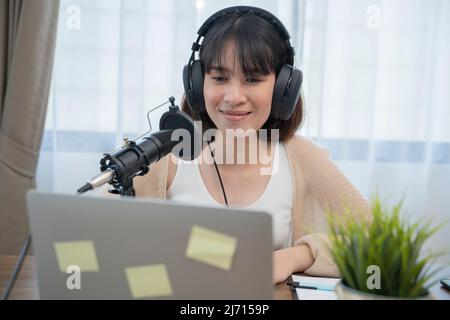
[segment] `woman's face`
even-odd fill
[[[207,113],[220,131],[224,134],[226,129],[241,129],[245,130],[253,129],[255,130],[260,129],[267,120],[271,111],[272,96],[275,82],[275,73],[270,73],[269,75],[255,74],[243,74],[238,62],[235,58],[233,43],[226,47],[227,51],[222,61],[223,66],[214,68],[205,74],[204,83],[204,96]]]

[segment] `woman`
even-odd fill
[[[155,197],[207,205],[249,208],[268,212],[272,216],[274,245],[273,260],[273,283],[283,282],[294,272],[320,276],[338,276],[338,272],[327,250],[325,207],[335,212],[345,207],[350,207],[366,215],[370,212],[366,199],[356,190],[330,159],[328,153],[308,139],[295,134],[303,120],[303,103],[300,97],[301,72],[293,67],[294,54],[289,42],[289,36],[280,21],[264,10],[248,7],[234,7],[220,11],[207,20],[199,31],[199,37],[193,47],[191,59],[183,72],[186,95],[182,109],[193,118],[200,121],[204,131],[213,128],[217,129],[215,141],[204,148],[199,159],[206,160],[179,164],[173,156],[168,156],[153,165],[149,174],[135,179],[136,196]],[[256,161],[249,161],[252,147],[250,135],[235,134],[242,131],[255,132],[259,145],[267,148],[267,158],[257,157]],[[280,141],[268,139],[277,134]],[[195,60],[195,52],[199,51],[199,59]],[[263,128],[268,130],[267,136],[263,136]],[[244,152],[241,162],[235,161]]]

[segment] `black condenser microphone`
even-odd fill
[[[202,147],[201,131],[190,117],[178,108],[174,103],[174,97],[169,98],[171,105],[168,111],[161,116],[159,127],[160,131],[153,133],[147,133],[139,138],[135,141],[127,141],[125,138],[125,145],[119,149],[110,154],[105,154],[100,163],[100,167],[101,173],[89,181],[76,192],[82,193],[96,188],[107,183],[113,185],[114,189],[110,190],[111,193],[134,196],[134,192],[132,179],[136,176],[144,176],[149,170],[149,165],[160,160],[169,153],[173,151],[174,155],[184,160],[193,160],[200,154]]]

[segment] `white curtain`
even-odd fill
[[[403,196],[405,213],[413,219],[427,219],[435,215],[435,221],[450,220],[450,64],[450,2],[446,0],[361,0],[245,1],[179,0],[158,1],[136,0],[62,0],[59,31],[51,97],[38,173],[38,187],[45,190],[73,192],[88,178],[98,173],[98,162],[102,153],[112,151],[124,137],[133,138],[149,129],[144,112],[173,95],[180,104],[183,90],[181,74],[190,54],[190,47],[199,26],[210,14],[224,7],[243,4],[260,6],[274,13],[286,24],[297,52],[296,65],[304,71],[304,91],[306,99],[306,121],[300,132],[328,148],[337,163],[356,186],[370,199],[376,191],[387,204],[397,203]],[[442,247],[450,242],[450,223],[433,239],[432,245]],[[158,119],[164,109],[152,114],[152,127],[158,129]]]
[[[305,2],[305,15],[302,68],[306,71],[304,88],[307,99],[308,120],[304,129],[305,134],[317,138],[321,144],[328,146],[340,166],[363,193],[370,197],[377,192],[387,204],[394,204],[404,197],[404,212],[414,220],[425,220],[434,216],[436,223],[446,219],[450,221],[450,72],[450,2],[443,0],[364,0],[315,0]],[[429,245],[442,247],[450,242],[450,224],[434,237]]]

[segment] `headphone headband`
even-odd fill
[[[279,19],[271,13],[263,9],[255,7],[247,6],[234,6],[227,8],[223,9],[217,12],[208,18],[202,25],[199,29],[197,33],[198,35],[203,36],[207,33],[211,26],[215,24],[218,20],[225,16],[229,14],[233,14],[242,15],[246,13],[250,13],[260,17],[271,23],[277,30],[282,38],[282,39],[286,41],[290,39],[290,36],[287,30]]]
[[[288,54],[290,59],[293,65],[295,51],[290,42],[290,36],[287,30],[281,21],[274,15],[268,11],[257,7],[247,6],[233,6],[221,10],[217,12],[208,18],[202,25],[197,32],[198,36],[197,40],[193,43],[192,48],[193,53],[190,60],[194,60],[195,51],[199,51],[201,46],[200,42],[201,38],[205,36],[211,27],[217,23],[221,19],[225,16],[230,14],[234,14],[241,15],[248,13],[255,15],[262,18],[268,22],[277,30],[283,41],[286,41],[288,45]]]

